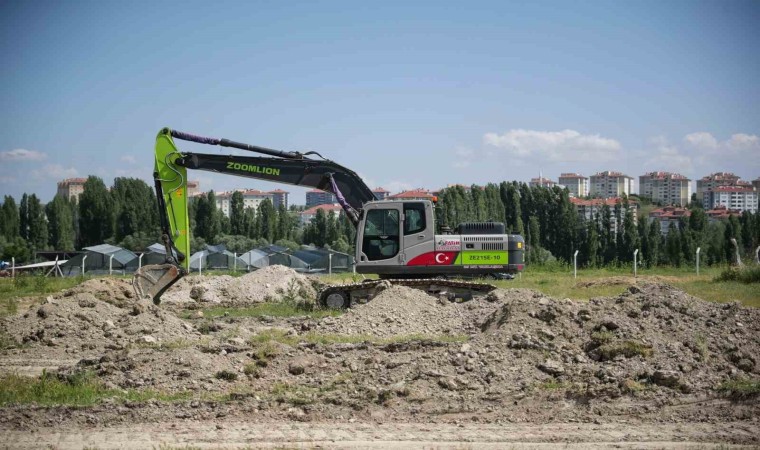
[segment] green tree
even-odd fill
[[[52,201],[46,205],[46,212],[48,220],[48,227],[49,241],[54,249],[62,251],[73,251],[75,248],[75,243],[76,235],[74,227],[74,206],[65,196],[56,195]]]
[[[153,189],[141,179],[121,177],[114,179],[114,186],[111,193],[116,205],[115,218],[115,241],[121,242],[130,237],[126,242],[130,245],[140,245],[140,243],[150,243],[158,239],[160,235],[157,202]],[[136,247],[135,250],[145,247]]]
[[[79,198],[79,203],[78,208],[79,212],[80,246],[83,247],[93,245],[101,244],[114,235],[114,219],[115,211],[114,202],[110,193],[101,178],[94,176],[89,176],[83,187],[83,191]]]
[[[244,206],[244,199],[242,193],[236,190],[232,195],[230,201],[230,230],[233,235],[246,235],[246,224]]]
[[[19,209],[13,197],[6,195],[3,202],[2,208],[0,208],[0,236],[4,236],[9,241],[11,241],[17,237],[20,237],[19,231],[20,229],[20,224]]]
[[[271,201],[267,198],[260,202],[258,206],[257,216],[259,219],[260,227],[260,237],[270,242],[274,242],[274,239],[276,231],[276,220],[277,222],[276,212]]]
[[[209,243],[214,243],[216,237],[222,232],[221,221],[222,213],[217,209],[214,191],[210,191],[204,195],[199,196],[195,206],[196,235]]]

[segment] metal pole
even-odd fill
[[[633,257],[633,261],[634,277],[638,276],[637,275],[637,255],[639,251],[639,249],[636,249],[634,252]]]
[[[89,255],[85,254],[82,260],[82,266],[81,273],[83,277],[85,273],[85,263],[86,259],[88,256]]]
[[[235,251],[234,256],[234,262],[233,260],[234,266],[234,272],[238,271],[237,270],[237,255]]]
[[[199,275],[202,275],[202,271],[203,255],[201,255],[201,257],[199,259],[199,265],[198,269]]]
[[[109,275],[112,275],[112,261],[114,257],[114,255],[112,254],[109,259]]]
[[[15,257],[12,257],[11,277],[14,278],[15,278]]]
[[[141,253],[138,258],[138,270],[142,269],[141,268],[141,262],[144,255],[144,253]]]
[[[574,278],[577,279],[577,256],[579,252],[579,250],[576,250],[574,253]]]
[[[332,274],[332,253],[329,253],[328,256],[328,274]]]
[[[698,247],[696,251],[696,274],[699,275],[699,271],[700,255],[701,247]]]

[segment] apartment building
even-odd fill
[[[624,195],[630,195],[634,193],[634,178],[620,172],[610,171],[604,171],[591,176],[590,181],[589,194],[591,197],[610,198],[620,197]]]
[[[546,187],[551,188],[558,184],[556,183],[552,180],[542,177],[538,177],[536,178],[532,178],[529,183],[530,188],[531,187]]]
[[[325,204],[317,205],[299,213],[300,221],[301,225],[305,225],[311,222],[311,220],[315,218],[318,210],[323,210],[326,214],[330,214],[336,217],[339,215],[342,210],[342,208],[339,204],[335,203],[336,204]]]
[[[418,188],[413,190],[403,191],[400,193],[388,196],[387,198],[390,200],[431,200],[436,196],[427,189]]]
[[[755,190],[755,191],[760,192],[760,177],[758,177],[758,178],[752,181],[752,185]]]
[[[601,220],[601,213],[604,205],[609,206],[611,213],[611,230],[616,234],[618,227],[617,218],[614,212],[615,205],[620,204],[622,208],[623,200],[621,197],[603,199],[595,198],[586,200],[578,198],[572,197],[569,200],[575,207],[581,219],[585,221],[590,221],[597,217]],[[639,205],[633,200],[629,200],[629,210],[635,214]]]
[[[648,224],[655,220],[659,221],[661,235],[667,235],[671,224],[678,228],[680,219],[688,219],[692,212],[687,208],[671,206],[666,207],[653,210],[649,213],[648,220]],[[728,209],[724,206],[719,206],[715,208],[705,211],[709,223],[727,219],[730,215],[740,215],[741,211]]]
[[[558,180],[559,184],[566,187],[571,195],[575,197],[584,197],[588,195],[589,191],[589,179],[581,174],[575,173],[561,173],[561,174]]]
[[[706,190],[703,194],[703,207],[707,210],[722,206],[730,210],[747,211],[755,214],[758,210],[758,193],[753,187],[744,185],[738,186],[719,186]]]
[[[86,178],[68,178],[70,179],[65,179],[57,183],[57,195],[66,198],[70,200],[78,200],[79,196],[83,193],[84,185],[87,180]]]
[[[327,204],[333,204],[337,202],[336,196],[331,193],[315,189],[306,192],[306,207],[307,209],[311,208],[315,206]]]
[[[643,175],[639,176],[639,196],[650,198],[652,201],[667,205],[674,205],[685,206],[689,203],[691,196],[691,180],[680,174],[676,173],[657,171],[659,172],[650,172]]]
[[[289,204],[289,192],[279,189],[275,190],[269,191],[266,193],[272,194],[272,199],[273,205],[275,209],[279,209],[282,204],[287,211]]]
[[[229,217],[231,212],[231,199],[234,192],[238,192],[242,193],[243,199],[243,208],[245,209],[250,208],[257,209],[261,202],[268,198],[274,205],[274,194],[254,189],[246,190],[239,189],[235,191],[229,191],[216,193],[215,196],[217,209],[221,210],[225,216]]]
[[[387,198],[390,194],[390,191],[388,191],[381,187],[379,187],[371,191],[375,196],[377,200],[383,200]]]
[[[702,199],[705,191],[720,186],[737,186],[746,185],[746,182],[740,181],[740,177],[732,173],[726,172],[716,172],[697,180],[696,189],[697,198]]]

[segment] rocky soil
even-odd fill
[[[31,374],[44,368],[63,375],[88,370],[110,388],[186,394],[184,401],[139,403],[110,400],[89,408],[7,405],[0,408],[0,429],[22,430],[45,426],[123,425],[176,420],[228,420],[388,423],[507,424],[530,423],[742,424],[747,430],[760,430],[760,399],[730,397],[718,388],[731,380],[760,380],[760,310],[737,305],[705,302],[661,282],[632,285],[622,295],[581,301],[551,298],[530,289],[502,289],[466,303],[451,303],[410,288],[392,286],[365,305],[359,305],[337,317],[314,319],[307,317],[204,317],[200,309],[212,306],[235,308],[272,301],[313,302],[319,282],[277,265],[239,278],[189,276],[166,292],[160,307],[136,300],[126,279],[95,279],[48,298],[42,304],[0,321],[0,332],[11,345],[3,347],[0,371]],[[760,433],[748,432],[722,441],[760,446]]]

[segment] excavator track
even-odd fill
[[[453,301],[460,300],[465,301],[477,296],[485,295],[497,288],[491,284],[440,279],[381,279],[379,280],[367,280],[363,282],[331,286],[321,290],[319,297],[319,304],[324,307],[335,308],[347,308],[357,304],[366,303],[384,290],[395,285],[404,286],[425,291],[429,294],[446,298]]]

